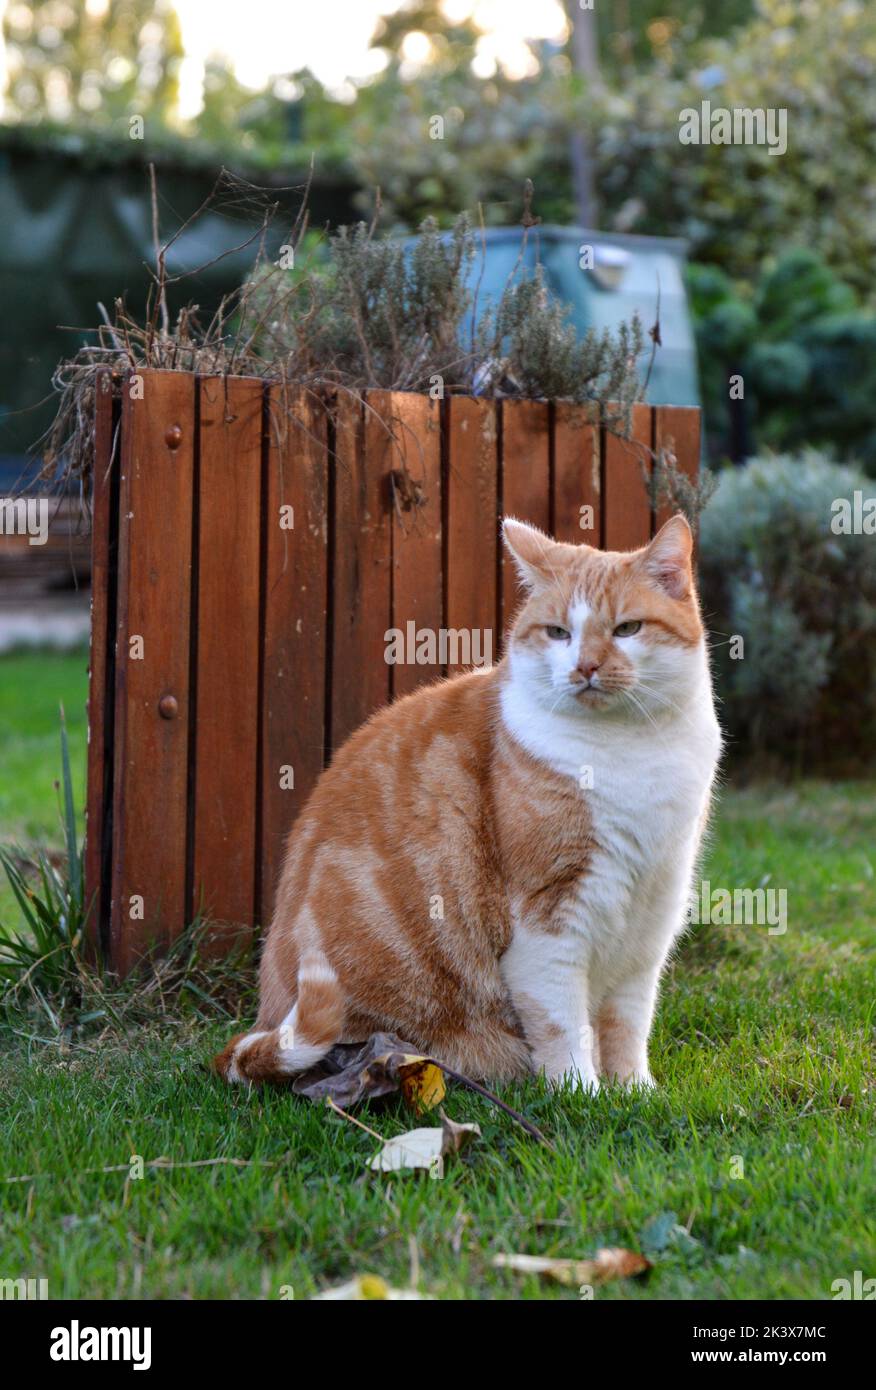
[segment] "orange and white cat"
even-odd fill
[[[254,1030],[232,1039],[216,1063],[228,1081],[278,1081],[317,1062],[334,1045],[389,1030],[467,1075],[501,1079],[534,1071],[595,1086],[599,1076],[650,1085],[647,1045],[662,969],[682,925],[721,747],[703,631],[691,568],[692,534],[678,515],[644,548],[623,554],[555,542],[525,523],[506,520],[503,535],[528,592],[499,665],[427,686],[374,715],[337,753],[293,829],[261,965],[260,1011]]]

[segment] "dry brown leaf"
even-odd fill
[[[468,1144],[475,1136],[480,1137],[481,1133],[479,1126],[475,1123],[458,1123],[450,1119],[442,1109],[439,1113],[442,1122],[443,1144],[443,1154],[458,1152]]]
[[[530,1135],[550,1148],[549,1142],[537,1127],[478,1082],[445,1066],[440,1060],[421,1054],[415,1046],[390,1033],[376,1033],[363,1043],[336,1045],[313,1067],[299,1073],[291,1081],[291,1088],[296,1093],[318,1102],[329,1100],[342,1110],[349,1110],[360,1101],[380,1097],[401,1090],[406,1100],[420,1113],[439,1105],[445,1094],[445,1075],[481,1095],[508,1115]]]
[[[479,1137],[481,1132],[477,1124],[460,1124],[452,1121],[442,1112],[442,1128],[422,1128],[410,1131],[386,1141],[381,1149],[368,1165],[373,1171],[392,1172],[408,1169],[425,1169],[436,1179],[444,1176],[444,1157],[449,1153],[457,1152],[475,1137]]]
[[[408,1098],[405,1082],[410,1078],[409,1090],[413,1097],[419,1096],[421,1107],[425,1110],[439,1103],[444,1094],[443,1079],[439,1068],[412,1045],[389,1033],[377,1033],[362,1044],[338,1044],[313,1067],[299,1074],[292,1082],[292,1090],[317,1102],[330,1098],[342,1108],[349,1108],[362,1100],[379,1097],[403,1089]]]
[[[642,1255],[623,1248],[605,1248],[598,1250],[594,1259],[568,1259],[517,1254],[501,1254],[494,1257],[492,1266],[529,1274],[541,1274],[555,1279],[565,1285],[600,1284],[616,1279],[640,1275],[652,1267],[650,1262]]]

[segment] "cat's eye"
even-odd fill
[[[562,626],[556,625],[547,625],[546,632],[549,638],[553,640],[566,640],[570,638],[570,632]]]
[[[642,626],[642,620],[631,620],[620,623],[614,630],[615,637],[628,637],[638,633]]]

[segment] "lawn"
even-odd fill
[[[84,802],[85,778],[87,674],[88,654],[84,648],[70,652],[19,651],[0,656],[0,757],[3,761],[0,782],[0,841],[61,843],[60,823],[54,783],[60,777],[59,706],[63,703],[70,740],[74,790],[81,808]]]
[[[86,714],[88,653],[84,648],[70,652],[20,651],[0,655],[0,844],[29,847],[39,844],[60,846],[63,842],[57,785],[61,772],[59,705],[63,704],[70,740],[72,773],[77,809],[83,824],[87,725]],[[14,899],[0,873],[0,923],[5,923],[15,912]]]
[[[491,1268],[499,1251],[585,1256],[608,1244],[643,1250],[655,1265],[648,1277],[599,1287],[596,1298],[830,1298],[832,1281],[874,1271],[874,1157],[872,1111],[873,948],[876,943],[876,785],[804,783],[792,789],[724,790],[704,873],[714,887],[782,887],[788,890],[788,926],[781,936],[757,926],[695,927],[668,975],[651,1044],[658,1089],[654,1095],[551,1093],[537,1080],[501,1093],[550,1137],[555,1153],[537,1144],[488,1103],[452,1087],[445,1106],[454,1120],[478,1120],[484,1135],[435,1182],[415,1173],[381,1177],[366,1170],[377,1143],[354,1125],[288,1093],[227,1090],[203,1068],[235,1026],[191,984],[163,1009],[155,999],[130,1008],[128,1027],[95,1020],[72,1045],[52,1043],[47,1022],[12,1014],[0,1042],[0,1243],[4,1275],[47,1276],[51,1297],[258,1297],[307,1296],[356,1272],[375,1272],[397,1286],[407,1285],[414,1262],[422,1291],[443,1298],[578,1298],[578,1290]],[[34,689],[11,746],[21,779],[3,784],[3,819],[20,833],[58,836],[51,783],[57,766],[54,697],[81,700],[81,665],[59,657],[50,695]],[[420,1123],[394,1098],[356,1112],[369,1127],[388,1137]],[[129,1181],[130,1155],[169,1162]],[[7,684],[0,684],[0,710],[11,709]],[[252,995],[244,990],[240,1011],[252,1009]],[[196,1166],[219,1157],[243,1162]]]

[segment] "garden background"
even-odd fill
[[[318,9],[253,5],[243,22],[232,7],[116,0],[11,0],[4,6],[0,168],[5,220],[51,218],[59,179],[115,180],[116,203],[93,201],[93,264],[54,264],[5,265],[0,282],[8,304],[0,339],[0,492],[10,491],[23,450],[51,421],[51,367],[86,342],[101,303],[145,301],[147,272],[119,282],[112,258],[120,209],[148,199],[148,164],[156,166],[161,226],[169,232],[198,205],[223,165],[293,207],[310,180],[312,255],[320,264],[320,227],[376,217],[383,236],[415,232],[426,217],[449,231],[461,211],[488,227],[518,227],[527,208],[544,223],[687,240],[686,289],[695,332],[707,462],[717,484],[700,526],[701,582],[729,748],[725,780],[702,876],[717,887],[787,889],[788,931],[710,924],[694,929],[670,972],[654,1038],[655,1097],[552,1098],[536,1082],[506,1097],[552,1135],[557,1154],[531,1146],[482,1102],[453,1093],[454,1118],[480,1120],[485,1136],[441,1183],[372,1182],[369,1137],[289,1096],[228,1096],[198,1068],[253,1007],[251,962],[206,966],[190,938],[148,982],[83,981],[62,954],[21,985],[21,970],[8,969],[0,1069],[0,1241],[6,1267],[46,1274],[56,1295],[271,1297],[290,1284],[301,1297],[365,1271],[443,1297],[574,1297],[574,1291],[494,1269],[495,1255],[515,1251],[579,1256],[613,1244],[642,1250],[655,1264],[648,1280],[607,1285],[599,1297],[830,1297],[832,1281],[873,1267],[872,1063],[876,688],[876,534],[835,529],[835,501],[876,494],[876,11],[863,4],[734,0],[719,7],[644,0],[596,8],[585,27],[577,3],[322,4]],[[0,597],[0,840],[10,872],[0,888],[2,933],[27,932],[28,912],[63,889],[67,867],[58,708],[64,704],[76,816],[84,803],[87,591],[61,578],[51,594],[52,623],[28,624],[47,597],[9,586]],[[757,145],[681,146],[678,112],[702,103],[787,110],[788,150],[780,157]],[[71,327],[20,285],[22,275],[87,282],[92,315]],[[238,253],[179,290],[209,305],[247,272]],[[252,205],[222,205],[224,247],[244,238]],[[409,1122],[402,1108],[364,1115],[381,1133],[400,1133]],[[123,1181],[131,1153],[154,1164],[141,1184]],[[31,205],[14,207],[9,189],[27,187]],[[428,136],[434,114],[444,117],[442,139]]]

